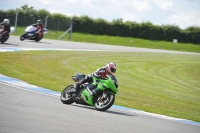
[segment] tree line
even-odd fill
[[[0,14],[1,18],[6,17],[15,16],[18,11],[19,15],[24,16],[35,17],[43,19],[43,20],[48,16],[48,20],[56,20],[66,22],[73,22],[73,32],[77,32],[89,34],[104,35],[112,36],[131,37],[146,39],[151,40],[156,40],[171,41],[174,39],[178,39],[178,42],[191,43],[196,44],[200,44],[200,27],[196,26],[190,26],[185,29],[178,28],[180,27],[176,25],[155,25],[150,22],[149,21],[140,23],[130,21],[122,22],[124,21],[120,18],[112,20],[114,21],[109,22],[102,18],[96,19],[91,18],[85,15],[86,16],[72,16],[72,17],[64,15],[60,13],[54,13],[52,14],[48,11],[44,9],[37,10],[32,7],[29,7],[28,5],[24,5],[19,8],[14,9],[5,11],[4,10],[0,10]]]

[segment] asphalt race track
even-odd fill
[[[115,51],[134,52],[152,52],[163,53],[167,53],[186,54],[193,54],[200,55],[200,53],[182,52],[177,51],[159,50],[142,48],[126,47],[120,46],[106,45],[100,44],[84,43],[65,41],[61,41],[44,39],[37,43],[35,41],[29,40],[21,41],[19,40],[19,36],[10,36],[9,40],[3,44],[0,44],[0,48],[9,48],[7,47],[14,48],[49,48],[64,49],[89,50],[106,50]]]
[[[91,107],[83,106],[74,104],[72,105],[65,105],[61,103],[59,97],[48,95],[43,94],[27,90],[22,87],[17,87],[0,81],[0,133],[199,133],[200,129],[200,126],[165,119],[161,119],[156,117],[136,113],[122,110],[117,110],[112,108],[104,112],[97,111]],[[200,54],[196,53],[183,52],[179,52],[160,50],[149,49],[133,48],[126,47],[97,44],[81,43],[65,41],[60,41],[43,39],[41,42],[37,43],[33,41],[25,41],[21,42],[18,36],[11,36],[9,40],[4,44],[0,44],[0,49],[4,49],[8,48],[12,49],[33,48],[48,48],[65,49],[104,50],[120,51],[139,52],[163,52],[167,53],[188,54]]]

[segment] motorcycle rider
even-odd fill
[[[42,23],[42,20],[37,20],[37,23],[32,25],[33,26],[38,28],[36,29],[38,29],[36,33],[35,33],[38,38],[41,38],[42,36],[44,31],[43,28],[44,27]]]
[[[94,73],[86,75],[84,78],[76,83],[75,82],[74,88],[77,92],[81,87],[81,85],[88,82],[92,82],[93,81],[93,77],[99,78],[102,79],[106,78],[106,75],[109,74],[114,76],[114,74],[116,71],[116,64],[112,62],[108,62],[104,67],[97,69]],[[89,85],[89,88],[93,94],[93,95],[98,94],[101,90],[97,88],[95,88],[95,87],[92,83],[90,87]],[[74,91],[70,92],[73,93],[73,92]]]
[[[4,19],[2,23],[0,23],[0,25],[3,25],[4,27],[2,33],[3,37],[4,36],[8,35],[10,32],[10,23],[9,19]]]

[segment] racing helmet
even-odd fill
[[[114,74],[116,71],[116,64],[111,62],[110,62],[106,64],[106,70],[109,74],[114,75]]]
[[[42,24],[42,20],[37,20],[38,25],[39,24]]]
[[[9,19],[4,19],[3,22],[5,25],[11,24],[10,23]]]

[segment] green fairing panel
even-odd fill
[[[108,88],[112,90],[114,93],[115,95],[118,91],[118,90],[115,85],[113,81],[110,76],[106,76],[109,78],[105,79],[99,79],[94,77],[93,79],[94,83],[93,81],[94,86],[96,84],[98,84],[97,88],[98,88],[103,91],[106,89],[108,89]]]
[[[93,106],[94,106],[93,101],[93,97],[89,91],[85,89],[82,93],[83,94],[81,94],[84,100],[88,105]]]
[[[97,84],[97,88],[98,88],[103,91],[107,89],[113,90],[110,92],[116,94],[118,91],[118,89],[117,89],[113,80],[110,76],[107,76],[107,79],[101,79],[93,77],[93,83],[96,87]],[[86,88],[82,93],[81,96],[82,94],[83,99],[88,105],[93,106],[94,106],[93,100],[93,96],[92,95]]]

